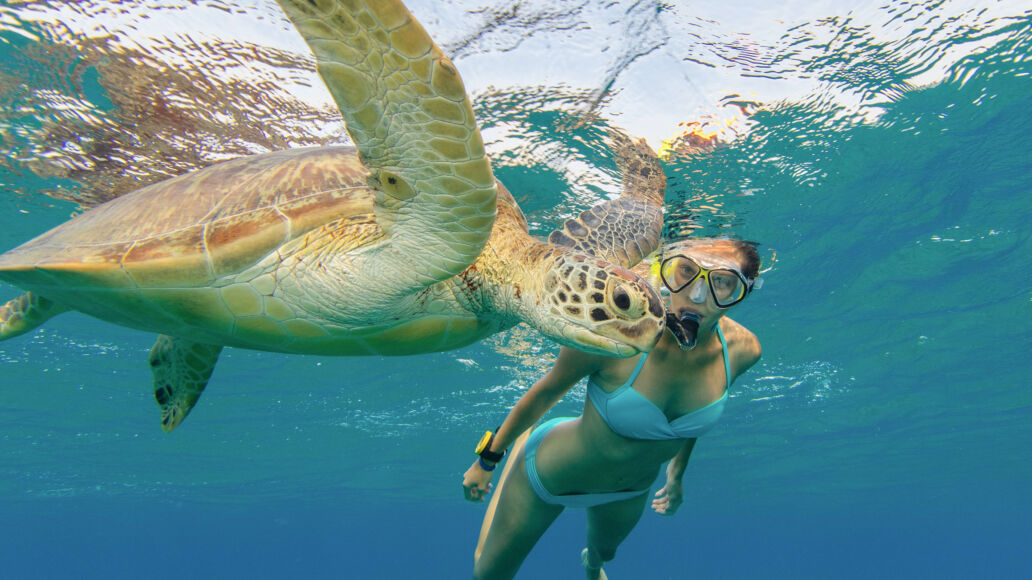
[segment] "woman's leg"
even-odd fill
[[[487,510],[475,554],[474,579],[512,579],[524,560],[541,536],[564,509],[560,506],[545,503],[535,493],[527,477],[525,463],[525,445],[530,429],[517,440],[511,457],[504,469]]]
[[[527,439],[534,428],[531,428],[522,433],[513,444],[513,448],[510,454],[510,460],[506,462],[499,477],[488,504],[483,521],[474,556],[475,562],[480,558],[487,535],[493,521],[494,515],[504,483],[516,461],[517,456],[523,454],[524,449]]]
[[[640,520],[649,496],[648,490],[639,496],[616,502],[587,508],[587,553],[585,559],[585,564],[588,579],[602,577],[600,569],[603,563],[613,559],[617,548]]]

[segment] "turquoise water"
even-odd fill
[[[764,287],[734,312],[764,343],[764,359],[735,384],[724,420],[697,447],[686,477],[687,503],[673,519],[647,514],[607,570],[612,578],[1026,577],[1032,572],[1025,554],[1032,531],[1032,393],[1027,353],[1032,345],[1032,145],[1032,14],[1019,3],[877,3],[784,5],[617,2],[423,3],[411,8],[456,61],[472,94],[498,175],[516,195],[538,235],[619,190],[619,176],[602,136],[611,125],[660,147],[696,122],[723,127],[712,152],[676,148],[666,157],[668,228],[672,235],[694,224],[704,235],[728,232],[759,242],[769,270]],[[494,426],[555,355],[555,347],[524,327],[455,352],[404,358],[299,357],[226,349],[204,396],[188,420],[170,436],[160,430],[145,359],[154,337],[71,313],[0,347],[0,574],[14,578],[342,577],[347,578],[467,578],[483,508],[461,501],[460,480],[481,429]],[[0,6],[0,185],[0,250],[13,247],[91,205],[160,178],[241,154],[345,139],[304,52],[273,4],[237,9],[216,1],[198,5],[169,1],[138,6],[93,2]],[[584,514],[567,512],[530,555],[521,578],[577,578]],[[584,392],[576,388],[551,413],[577,414]],[[0,284],[0,297],[18,292]]]

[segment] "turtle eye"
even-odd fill
[[[639,318],[647,312],[649,305],[648,295],[640,291],[634,283],[614,282],[610,287],[608,298],[608,305],[610,312],[625,320],[633,320]]]
[[[631,305],[631,297],[623,286],[617,286],[613,293],[613,305],[623,311],[625,311],[629,309]]]

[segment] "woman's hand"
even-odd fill
[[[652,503],[652,507],[659,515],[672,516],[676,512],[683,502],[682,485],[680,479],[672,479],[668,478],[666,485],[656,493]]]
[[[494,471],[486,471],[479,465],[479,461],[474,461],[470,468],[465,472],[463,481],[464,495],[466,500],[476,502],[483,502],[486,497],[494,487],[490,482]]]

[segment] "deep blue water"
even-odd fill
[[[602,135],[610,125],[667,147],[668,227],[672,235],[693,220],[703,234],[731,233],[759,242],[767,264],[766,285],[732,314],[761,337],[763,360],[735,384],[723,422],[697,446],[686,476],[687,503],[673,519],[646,514],[606,572],[618,578],[1018,578],[1032,575],[1026,554],[1032,535],[1032,393],[1027,353],[1032,345],[1032,145],[1032,14],[1019,3],[861,3],[846,11],[837,7],[625,2],[423,3],[411,8],[456,61],[475,100],[498,176],[515,193],[538,235],[619,190],[619,178]],[[483,508],[461,501],[460,481],[474,443],[546,368],[556,348],[523,327],[455,352],[404,358],[293,357],[228,349],[192,416],[170,436],[161,432],[145,360],[154,337],[71,313],[0,347],[0,576],[14,578],[331,577],[354,578],[467,578]],[[245,9],[167,2],[115,9],[105,2],[0,7],[0,185],[0,250],[12,247],[67,219],[72,212],[154,180],[244,153],[342,139],[341,125],[321,103],[314,74],[274,4]],[[578,578],[584,514],[569,511],[555,524],[528,559],[521,578]],[[699,120],[726,123],[715,151],[678,150],[675,136]],[[552,413],[577,414],[584,394],[577,388]],[[0,297],[18,292],[0,284]]]
[[[119,501],[56,500],[32,507],[32,519],[17,520],[18,533],[7,539],[1,555],[14,566],[12,577],[51,578],[76,577],[180,578],[184,577],[253,578],[406,578],[426,572],[430,577],[466,577],[471,563],[469,548],[480,519],[460,505],[429,505],[406,502],[401,505],[335,509],[281,502],[238,510],[195,504],[171,506]],[[619,557],[607,567],[607,574],[628,578],[731,578],[754,577],[811,578],[841,577],[956,578],[1022,577],[1028,569],[1021,540],[1028,532],[1012,518],[964,513],[963,522],[945,515],[858,513],[831,517],[806,513],[745,513],[727,504],[669,519],[649,518],[628,538]],[[578,555],[585,523],[582,512],[568,512],[546,534],[521,572],[521,577],[576,578],[581,574]]]

